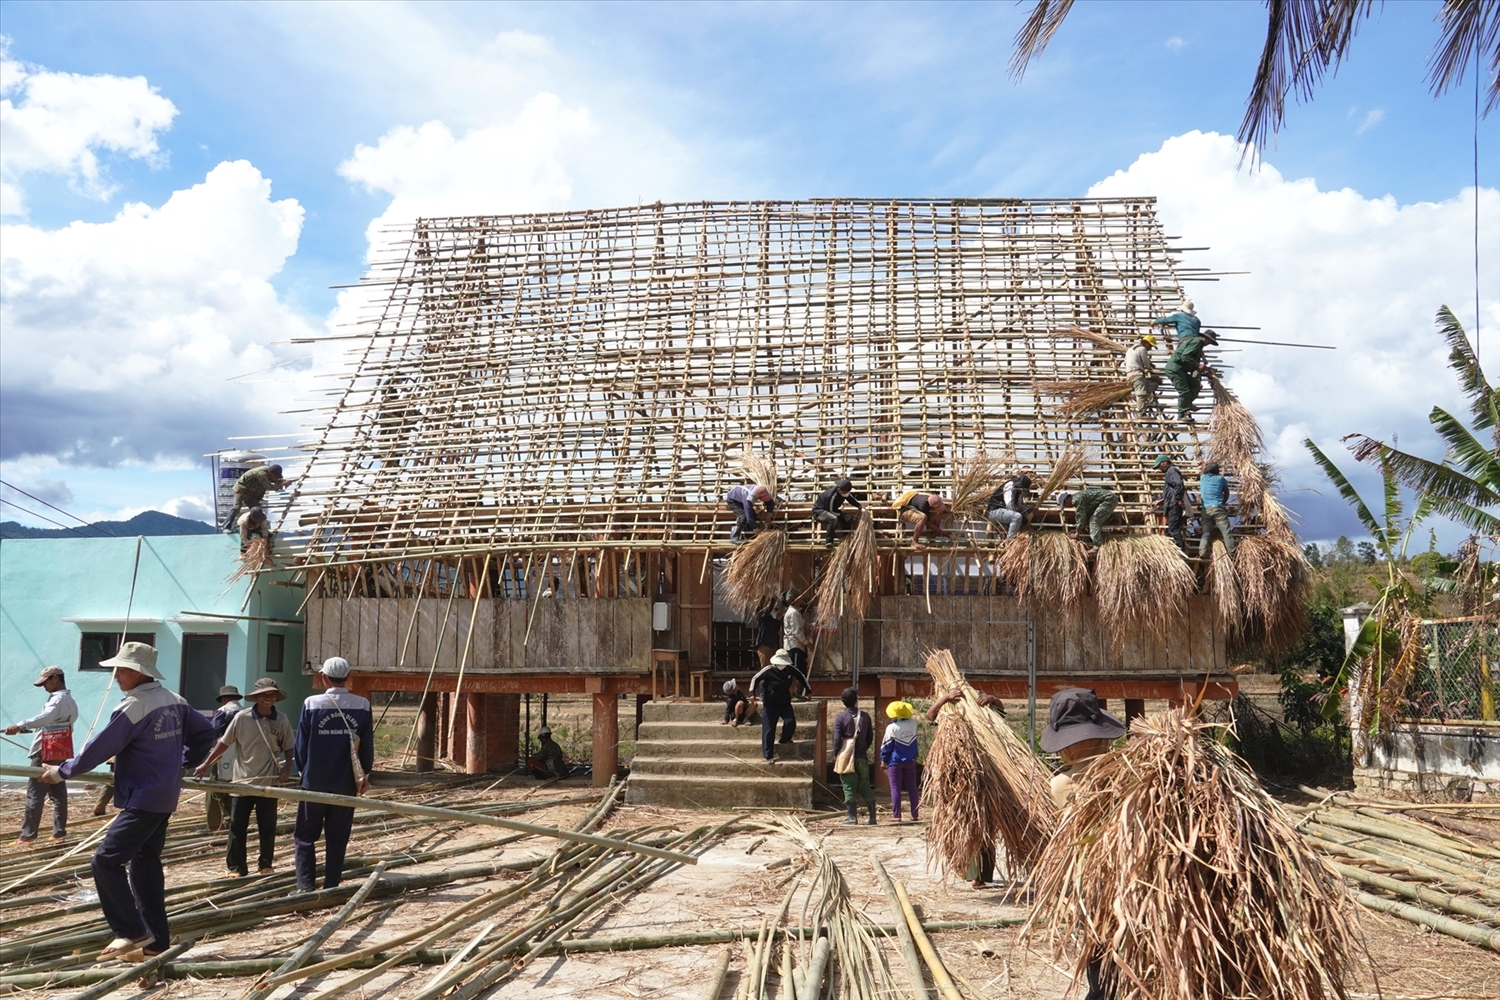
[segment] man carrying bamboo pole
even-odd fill
[[[42,782],[56,783],[96,767],[112,756],[116,758],[114,778],[115,804],[120,810],[91,861],[101,910],[115,936],[98,958],[134,961],[166,951],[170,945],[161,855],[170,818],[178,803],[183,768],[196,766],[209,752],[214,732],[208,720],[179,696],[162,686],[155,648],[140,642],[126,642],[116,656],[99,664],[114,669],[114,678],[126,695],[103,728],[75,758],[60,765],[43,767]]]
[[[1172,462],[1168,455],[1158,455],[1154,463],[1154,468],[1165,476],[1161,501],[1164,510],[1168,535],[1176,542],[1179,547],[1185,550],[1185,533],[1186,487],[1181,473]]]
[[[730,541],[736,544],[749,540],[759,528],[760,521],[756,505],[763,506],[767,514],[774,513],[776,502],[771,492],[766,486],[758,484],[742,484],[731,488],[725,497],[725,504],[738,515],[735,525],[731,530]]]
[[[48,696],[41,713],[4,729],[8,736],[30,731],[35,733],[29,749],[32,766],[61,763],[72,756],[72,726],[78,717],[78,708],[66,685],[62,669],[54,665],[43,669],[33,686],[42,687]],[[49,784],[36,779],[29,779],[19,836],[16,841],[17,847],[31,843],[38,836],[44,802],[50,798],[53,806],[52,839],[56,843],[66,839],[68,808],[66,783]]]
[[[291,725],[284,714],[276,711],[275,703],[288,697],[271,678],[260,678],[250,692],[252,709],[236,714],[208,757],[194,772],[197,777],[206,777],[216,762],[232,748],[234,757],[231,781],[248,785],[267,784],[289,778],[294,740]],[[258,873],[267,875],[273,871],[274,847],[278,804],[275,798],[245,794],[233,797],[226,861],[231,877],[248,876],[247,844],[250,815],[255,812],[259,841]]]
[[[1132,388],[1133,408],[1136,416],[1142,416],[1156,409],[1157,403],[1156,394],[1159,381],[1149,353],[1157,344],[1156,336],[1149,334],[1144,335],[1126,352],[1124,360],[1124,374]]]
[[[368,789],[368,772],[373,769],[373,720],[369,701],[346,690],[351,665],[342,657],[329,657],[315,676],[315,684],[324,691],[304,701],[294,747],[303,789],[345,795],[359,795]],[[316,887],[316,841],[325,836],[324,889],[339,886],[354,814],[354,808],[299,801],[294,828],[295,860],[298,892],[312,892]]]
[[[857,511],[862,509],[860,503],[852,495],[852,483],[847,477],[837,481],[833,487],[822,492],[814,503],[812,510],[812,521],[824,529],[824,547],[832,547],[836,541],[836,533],[851,531],[859,521]],[[853,510],[842,510],[845,505]]]

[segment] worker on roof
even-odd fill
[[[1056,495],[1057,506],[1064,511],[1071,505],[1075,508],[1072,533],[1081,539],[1085,537],[1085,525],[1087,529],[1087,538],[1095,549],[1102,547],[1103,529],[1119,502],[1118,494],[1106,487],[1089,486],[1077,493],[1061,492]]]
[[[1209,555],[1214,535],[1218,534],[1224,543],[1226,554],[1233,554],[1234,542],[1231,534],[1227,506],[1229,487],[1227,478],[1222,475],[1219,463],[1211,462],[1204,466],[1200,478],[1200,495],[1203,509],[1201,516],[1201,534],[1199,544],[1199,559],[1206,559]]]
[[[757,505],[761,506],[768,515],[775,512],[776,501],[770,489],[761,484],[741,484],[732,488],[725,497],[725,503],[737,516],[736,524],[731,532],[730,541],[737,544],[752,538],[760,525],[760,519]]]
[[[1161,472],[1165,478],[1160,502],[1164,510],[1168,535],[1175,541],[1180,548],[1185,548],[1185,531],[1186,491],[1185,482],[1181,473],[1175,466],[1168,455],[1163,454],[1156,457],[1154,464],[1155,470]]]
[[[114,801],[119,810],[91,861],[100,908],[115,937],[99,955],[99,960],[133,961],[168,950],[170,943],[162,864],[168,824],[179,803],[183,767],[196,767],[210,752],[214,732],[208,719],[161,683],[165,679],[157,664],[157,649],[142,642],[125,642],[117,655],[98,664],[113,669],[113,677],[125,695],[105,726],[72,759],[58,766],[44,766],[40,780],[53,784],[86,772],[115,756]]]
[[[929,530],[934,535],[944,535],[943,518],[949,507],[942,496],[917,490],[909,490],[898,497],[893,506],[902,521],[913,526],[912,543],[914,547],[924,547],[923,534]]]
[[[303,702],[295,743],[295,753],[303,789],[347,796],[359,795],[368,789],[368,773],[374,768],[373,721],[369,700],[347,691],[350,665],[345,658],[329,657],[314,675],[314,685],[323,690]],[[303,801],[299,803],[293,831],[297,891],[312,892],[316,887],[316,842],[325,838],[324,890],[339,886],[354,815],[354,807]]]
[[[991,522],[1005,528],[1007,537],[1014,537],[1024,525],[1027,516],[1032,509],[1029,505],[1030,493],[1035,473],[1029,466],[1018,471],[991,494],[986,503],[986,516]]]
[[[240,517],[238,523],[241,542],[241,553],[244,554],[255,539],[263,539],[267,541],[268,545],[272,543],[273,536],[268,519],[261,507],[253,506]]]
[[[263,508],[265,496],[268,492],[284,489],[283,468],[278,464],[250,468],[238,478],[233,487],[234,505],[222,528],[226,532],[232,533],[240,528],[240,514],[252,508]]]
[[[1209,370],[1203,355],[1204,343],[1217,345],[1218,339],[1214,330],[1200,330],[1200,323],[1191,300],[1184,300],[1182,310],[1152,320],[1152,325],[1170,325],[1176,327],[1178,338],[1177,345],[1163,370],[1177,392],[1178,400],[1177,420],[1189,421],[1193,403],[1201,391],[1202,376]]]
[[[852,494],[852,482],[845,477],[837,481],[834,486],[822,492],[815,501],[812,510],[812,519],[816,525],[824,528],[824,546],[834,546],[836,533],[840,531],[848,532],[855,526],[859,515],[854,512],[862,509],[861,505]],[[854,510],[842,509],[846,504]]]
[[[1144,335],[1126,352],[1124,360],[1124,374],[1132,389],[1133,411],[1138,416],[1143,416],[1156,408],[1157,402],[1156,398],[1159,379],[1149,353],[1158,345],[1156,335],[1148,333]]]

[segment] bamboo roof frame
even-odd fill
[[[318,424],[284,524],[311,530],[288,539],[302,568],[508,552],[661,548],[703,550],[727,547],[726,491],[747,479],[737,458],[752,449],[774,460],[794,529],[818,492],[845,475],[876,509],[908,488],[947,492],[955,461],[981,450],[1045,472],[1071,442],[1089,450],[1083,479],[1115,489],[1126,522],[1154,531],[1152,459],[1161,451],[1190,462],[1206,454],[1206,426],[1132,414],[1124,403],[1072,420],[1033,383],[1120,378],[1120,355],[1070,328],[1129,344],[1183,299],[1181,269],[1148,197],[1124,199],[843,199],[655,204],[605,210],[419,219],[360,282],[378,306],[348,335],[348,350]],[[903,544],[889,511],[877,524],[882,550]],[[1160,403],[1171,410],[1173,392],[1164,380]],[[805,530],[791,544],[813,544]]]

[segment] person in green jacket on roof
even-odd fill
[[[1173,384],[1178,396],[1178,420],[1189,419],[1193,404],[1201,391],[1202,375],[1209,370],[1203,356],[1204,344],[1218,344],[1217,336],[1213,330],[1202,330],[1191,300],[1184,300],[1182,310],[1152,320],[1152,326],[1175,326],[1177,333],[1177,346],[1162,371]]]

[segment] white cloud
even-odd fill
[[[1175,51],[1183,48],[1186,43],[1180,36],[1172,36],[1166,40],[1165,45],[1168,49]]]
[[[1375,108],[1366,113],[1361,122],[1355,131],[1355,135],[1361,135],[1382,121],[1385,115],[1384,109],[1379,108]]]
[[[305,319],[281,302],[270,280],[296,250],[304,212],[295,200],[272,201],[270,181],[246,161],[220,163],[197,186],[174,193],[162,207],[128,203],[111,222],[76,223],[51,232],[23,224],[0,227],[0,325],[0,390],[3,394],[0,457],[52,456],[69,465],[114,466],[125,462],[180,461],[223,446],[226,435],[280,430],[288,403],[279,390],[226,382],[226,377],[283,360],[268,344],[313,332]]]
[[[25,215],[25,205],[20,180],[25,174],[37,172],[66,175],[83,194],[105,201],[115,192],[105,177],[96,151],[102,150],[132,158],[153,161],[161,157],[156,132],[169,128],[178,109],[143,78],[77,74],[52,71],[11,60],[6,39],[0,59],[0,192],[0,214]]]
[[[1336,345],[1336,352],[1241,345],[1244,352],[1222,356],[1233,368],[1227,378],[1261,419],[1272,454],[1281,463],[1289,488],[1316,488],[1328,495],[1324,506],[1292,498],[1305,512],[1312,538],[1341,506],[1300,445],[1310,435],[1348,470],[1355,464],[1337,443],[1346,433],[1399,434],[1403,446],[1436,458],[1443,450],[1425,417],[1433,404],[1455,405],[1460,396],[1432,319],[1445,303],[1473,330],[1473,189],[1441,202],[1400,205],[1391,197],[1368,198],[1353,190],[1322,191],[1312,178],[1289,180],[1272,166],[1240,170],[1240,150],[1231,137],[1194,132],[1175,137],[1089,190],[1090,195],[1155,195],[1166,232],[1183,236],[1182,245],[1212,247],[1206,254],[1185,254],[1185,263],[1252,273],[1188,286],[1207,324],[1260,326],[1256,331],[1221,331],[1227,336]],[[1482,270],[1486,342],[1500,323],[1500,272],[1491,264]],[[1481,190],[1482,247],[1500,246],[1500,190]]]
[[[186,496],[174,498],[157,505],[154,509],[179,517],[206,522],[212,524],[216,519],[211,497],[206,494],[196,496]]]

